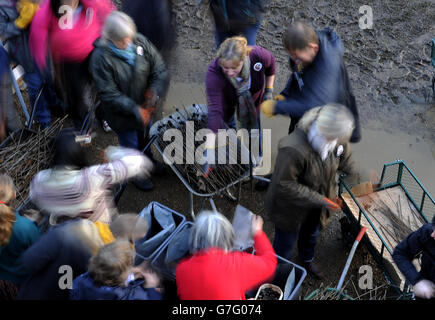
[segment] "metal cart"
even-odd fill
[[[343,202],[343,210],[352,227],[355,231],[363,227],[367,227],[367,233],[363,240],[371,254],[383,272],[387,282],[401,294],[405,294],[409,292],[409,285],[400,272],[392,259],[392,254],[396,244],[387,232],[386,220],[381,220],[369,212],[369,208],[366,201],[385,194],[385,198],[391,198],[391,203],[397,208],[388,212],[392,219],[395,215],[395,221],[402,221],[413,231],[417,230],[421,225],[429,222],[428,217],[435,215],[435,201],[426,189],[408,167],[405,162],[399,159],[395,162],[384,164],[380,181],[379,186],[374,189],[372,195],[356,196],[355,191],[345,177],[341,176],[339,180],[339,195]],[[405,206],[408,211],[405,215]]]

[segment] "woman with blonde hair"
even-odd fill
[[[15,212],[9,207],[9,203],[16,197],[16,189],[13,181],[11,177],[5,174],[1,174],[0,177],[0,300],[14,299],[18,291],[18,287],[24,280],[27,274],[20,260],[24,251],[40,238],[41,232],[37,225],[29,219]]]
[[[237,128],[252,129],[260,129],[260,116],[259,107],[262,101],[272,99],[272,95],[275,76],[275,57],[271,52],[259,46],[248,46],[246,38],[239,36],[226,39],[220,46],[217,55],[209,67],[206,76],[206,92],[208,107],[208,128],[213,132],[207,136],[206,152],[213,152],[216,147],[216,134],[219,129],[236,128],[235,116],[238,123]],[[261,136],[258,142],[261,147]],[[206,169],[211,168],[206,165]],[[261,156],[261,152],[257,158]]]
[[[74,280],[73,289],[70,296],[71,300],[162,300],[162,294],[155,288],[159,286],[160,281],[158,276],[150,270],[142,268],[142,266],[133,267],[135,253],[129,241],[125,240],[118,240],[101,248],[95,256],[91,258],[89,265],[88,272],[80,276]]]
[[[290,260],[295,241],[298,241],[298,253],[303,265],[312,276],[319,279],[323,276],[319,268],[313,263],[315,247],[319,230],[326,227],[333,213],[340,209],[339,201],[336,201],[336,172],[340,171],[349,174],[354,174],[349,141],[354,125],[354,118],[347,108],[338,104],[328,104],[321,107],[314,108],[305,113],[299,122],[294,132],[279,141],[277,157],[275,167],[265,201],[265,206],[269,216],[275,226],[274,248],[278,255]]]
[[[226,217],[219,213],[210,211],[204,211],[199,214],[191,231],[189,242],[191,256],[184,259],[179,263],[176,269],[176,279],[178,295],[181,300],[246,300],[245,293],[272,277],[275,271],[277,260],[275,253],[266,235],[262,229],[264,220],[259,216],[253,216],[251,229],[254,241],[255,255],[244,252],[233,251],[235,234],[233,227]]]

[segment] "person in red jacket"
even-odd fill
[[[220,213],[208,211],[203,211],[198,216],[192,229],[190,237],[190,250],[193,255],[182,260],[177,267],[176,274],[177,293],[181,300],[245,300],[245,292],[251,290],[272,278],[276,269],[277,261],[276,255],[270,242],[263,230],[263,219],[259,216],[254,216],[252,220],[252,231],[256,253],[255,255],[244,252],[233,251],[234,239],[234,230],[230,222]]]

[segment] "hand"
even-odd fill
[[[267,117],[271,118],[274,114],[275,107],[277,102],[273,100],[268,100],[261,103],[260,107],[262,111]]]
[[[414,292],[415,296],[416,296],[423,299],[430,299],[435,297],[435,285],[432,281],[428,280],[421,280],[414,285]]]
[[[281,94],[276,95],[273,99],[273,100],[278,101],[284,101],[287,99]]]
[[[273,100],[273,88],[266,88],[264,92],[264,93],[263,97],[262,102],[269,100]]]
[[[139,112],[141,116],[142,121],[145,127],[146,126],[147,126],[150,121],[155,110],[155,107],[145,108],[143,108],[139,107]]]
[[[264,221],[262,217],[258,215],[254,215],[252,216],[251,225],[252,235],[254,235],[258,232],[264,229],[263,228]]]
[[[332,211],[336,211],[340,210],[340,206],[336,203],[330,199],[326,197],[322,199],[324,200],[323,201],[322,205],[328,209]]]
[[[144,276],[145,281],[143,285],[144,288],[156,288],[160,287],[161,280],[157,273],[156,273],[150,269],[147,269],[142,272],[143,278]]]
[[[151,107],[155,108],[156,104],[159,99],[159,97],[155,92],[150,89],[147,89],[145,93],[145,101],[143,106],[146,108],[151,108]]]

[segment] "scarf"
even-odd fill
[[[129,65],[134,66],[135,64],[136,54],[134,48],[135,47],[131,44],[124,50],[117,48],[113,43],[109,41],[109,47],[112,52],[118,57],[127,62]]]
[[[254,129],[258,129],[257,112],[255,104],[249,89],[251,85],[250,68],[250,60],[248,56],[244,61],[243,67],[240,74],[241,82],[237,81],[237,77],[229,78],[228,79],[232,85],[236,88],[238,99],[238,103],[236,107],[237,118],[239,123],[239,127],[244,128],[248,130]]]
[[[337,143],[337,139],[332,141],[331,142],[324,138],[317,128],[316,124],[314,121],[309,130],[307,137],[313,149],[320,155],[323,162],[325,161],[328,156],[334,149]]]

